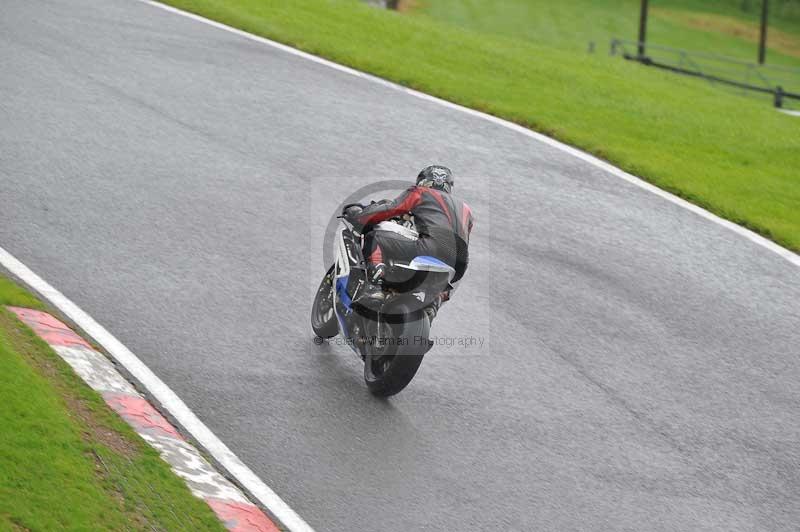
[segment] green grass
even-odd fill
[[[536,43],[574,51],[586,51],[588,41],[594,41],[603,53],[607,52],[611,38],[638,39],[639,0],[570,0],[559,2],[547,0],[417,0],[415,9],[410,10],[410,14],[421,14],[472,30],[529,40]],[[695,51],[701,51],[733,57],[744,61],[755,62],[757,55],[757,41],[731,34],[747,28],[752,29],[754,40],[758,32],[759,13],[746,12],[726,0],[652,0],[648,27],[648,39],[649,43]],[[768,48],[767,63],[800,68],[800,15],[773,26],[770,38],[783,52],[773,48]],[[703,30],[690,25],[687,15],[704,15],[710,25]],[[794,47],[788,50],[784,38],[793,37]]]
[[[794,250],[800,250],[800,119],[780,114],[763,102],[711,87],[706,83],[598,54],[578,53],[521,39],[472,31],[422,16],[410,16],[373,8],[352,0],[307,0],[298,3],[279,0],[168,0],[170,4],[303,49],[444,98],[518,122],[582,148],[722,216],[753,229]],[[535,179],[535,168],[528,178]]]
[[[168,465],[125,424],[103,401],[100,396],[85,385],[64,361],[5,309],[6,305],[42,308],[41,302],[0,275],[0,428],[0,530],[225,530],[205,503],[191,494],[183,482],[170,471]]]
[[[657,7],[666,6],[690,10],[733,16],[742,20],[753,21],[760,21],[761,11],[761,0],[652,0],[651,4]],[[796,33],[800,31],[800,0],[769,0],[769,26]]]

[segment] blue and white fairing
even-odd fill
[[[347,292],[347,288],[349,281],[350,267],[350,263],[343,235],[343,231],[347,229],[341,225],[337,231],[336,239],[334,277],[334,311],[337,317],[342,335],[348,337],[348,330],[344,316],[340,308],[341,304],[348,312],[351,310],[352,302],[350,296]]]

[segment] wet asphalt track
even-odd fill
[[[4,0],[0,8],[0,243],[92,315],[141,357],[240,457],[317,530],[383,531],[436,530],[796,530],[800,514],[800,269],[740,236],[574,158],[514,132],[135,1]],[[448,164],[459,174],[458,191],[477,212],[471,267],[463,287],[434,327],[441,337],[484,339],[483,346],[436,348],[407,392],[385,403],[367,395],[355,357],[344,346],[314,346],[307,320],[311,295],[322,272],[322,232],[332,210],[350,191],[373,180],[410,176],[429,161]]]

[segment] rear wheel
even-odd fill
[[[389,323],[383,322],[379,325],[375,322],[370,321],[367,330],[368,345],[365,359],[364,374],[365,383],[372,394],[385,397],[399,393],[408,385],[415,375],[428,348],[429,322],[422,312],[413,312],[406,315],[407,321],[400,323]]]
[[[334,310],[333,285],[333,274],[334,266],[331,267],[323,278],[320,284],[312,306],[311,321],[312,329],[317,336],[323,338],[330,338],[336,336],[339,331],[337,320]]]

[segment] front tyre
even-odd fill
[[[312,329],[317,336],[323,338],[330,338],[336,336],[339,331],[337,320],[334,309],[333,286],[333,276],[334,266],[331,267],[322,279],[312,306],[311,319]]]
[[[375,396],[384,397],[395,395],[404,389],[414,377],[422,362],[424,355],[429,348],[428,338],[430,325],[428,319],[423,312],[415,311],[405,315],[406,321],[399,323],[382,323],[380,334],[376,334],[378,326],[372,322],[368,330],[369,343],[365,359],[364,378],[369,391]],[[395,315],[403,313],[398,309],[394,309]]]

